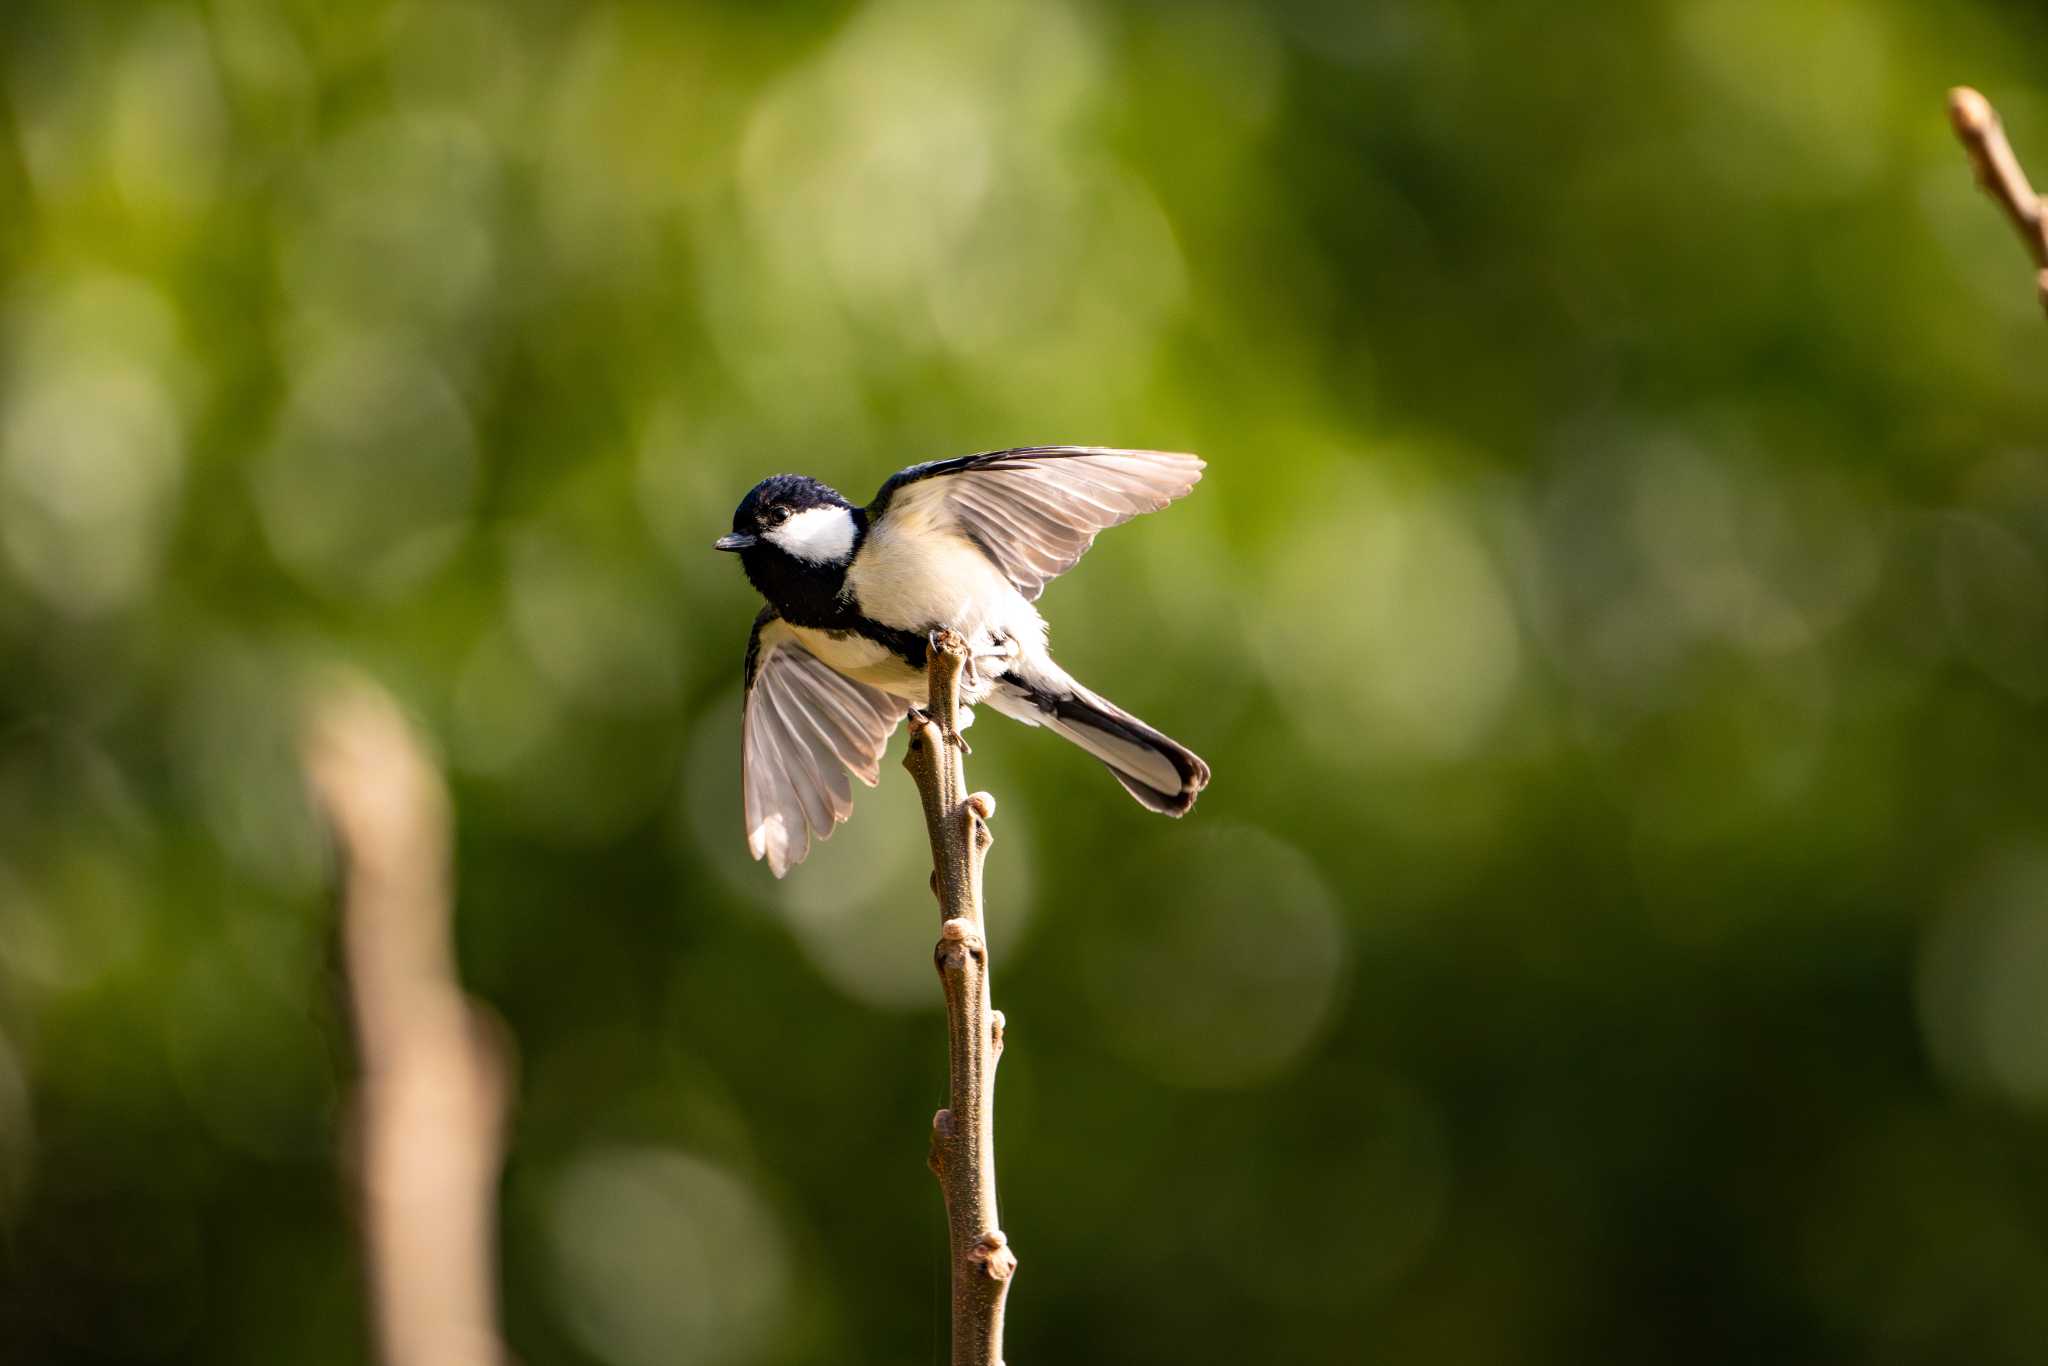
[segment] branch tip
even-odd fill
[[[1958,86],[1949,90],[1948,105],[1952,123],[1960,135],[1967,137],[1981,137],[1989,127],[1997,122],[1997,116],[1986,98],[1972,87]]]
[[[1996,110],[1982,94],[1969,87],[1953,87],[1948,96],[1949,119],[1968,156],[1979,186],[1998,203],[2020,236],[2038,272],[2048,272],[2048,217],[2008,139]],[[2048,306],[2048,292],[2043,293],[2044,306]]]

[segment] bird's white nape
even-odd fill
[[[851,509],[832,506],[810,508],[796,513],[780,525],[766,531],[763,538],[795,557],[814,564],[841,563],[850,557],[857,536]]]

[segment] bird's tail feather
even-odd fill
[[[988,703],[1006,715],[1029,724],[1046,726],[1102,762],[1133,797],[1151,810],[1178,817],[1187,813],[1210,778],[1209,766],[1193,752],[1075,681],[1047,661],[1007,674],[990,693]]]

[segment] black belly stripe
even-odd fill
[[[921,632],[889,627],[865,618],[859,618],[852,629],[856,634],[881,645],[913,669],[922,671],[926,666],[929,631]]]

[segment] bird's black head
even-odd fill
[[[761,481],[743,499],[733,514],[732,534],[717,540],[715,547],[722,550],[745,551],[770,538],[771,533],[783,527],[799,514],[820,509],[848,509],[851,505],[835,490],[815,479],[799,474],[777,474]]]
[[[806,475],[782,474],[765,479],[750,491],[735,510],[731,533],[714,542],[716,549],[739,552],[750,581],[787,617],[805,598],[836,595],[864,527],[859,512],[834,489]]]

